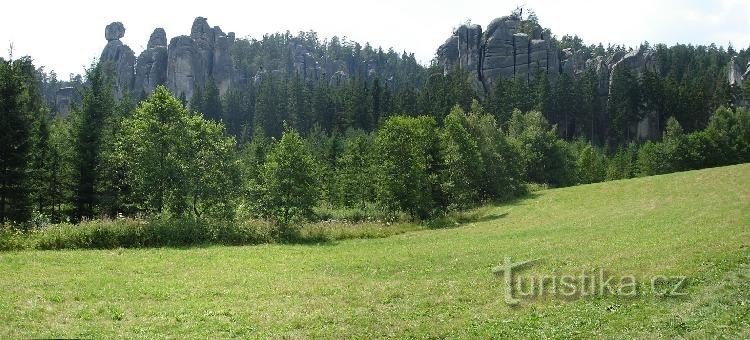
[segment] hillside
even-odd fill
[[[750,266],[750,164],[542,191],[514,203],[484,209],[485,219],[455,228],[415,232],[383,239],[350,241],[319,245],[282,245],[98,251],[12,252],[0,254],[0,338],[37,337],[239,337],[277,335],[290,336],[383,337],[387,336],[458,337],[519,336],[550,337],[577,336],[678,337],[749,337]],[[517,261],[540,259],[521,275],[574,275],[597,268],[615,276],[632,275],[643,280],[659,275],[688,277],[683,297],[661,297],[645,293],[634,297],[608,296],[565,298],[549,296],[523,300],[512,308],[503,301],[503,280],[491,271],[507,257]]]

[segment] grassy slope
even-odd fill
[[[0,254],[0,337],[187,336],[191,337],[280,335],[295,336],[398,336],[406,334],[421,336],[486,336],[490,335],[577,336],[750,336],[750,165],[736,166],[538,192],[535,196],[514,204],[487,209],[486,220],[452,229],[413,232],[384,239],[346,241],[334,244],[311,246],[270,245],[264,246],[99,251],[21,252]],[[490,272],[507,255],[519,260],[545,258],[525,273],[575,273],[596,267],[621,275],[680,274],[690,276],[687,298],[638,297],[634,298],[608,297],[571,300],[544,298],[511,309],[502,302],[502,281]]]

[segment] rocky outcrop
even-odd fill
[[[659,72],[654,50],[646,49],[635,51],[617,51],[608,58],[600,56],[588,59],[584,52],[571,49],[560,50],[545,34],[550,34],[536,23],[522,20],[517,14],[494,19],[483,33],[479,25],[462,25],[438,48],[435,61],[446,74],[457,69],[462,69],[473,75],[473,79],[479,84],[477,88],[480,95],[488,95],[495,87],[498,79],[509,79],[518,78],[532,81],[540,72],[553,81],[563,73],[575,78],[591,70],[597,79],[597,91],[602,109],[600,116],[606,116],[611,87],[611,80],[614,72],[628,71],[637,77],[642,76],[646,71]],[[659,118],[647,113],[644,119],[631,128],[640,139],[659,138]]]
[[[318,80],[325,71],[321,68],[320,64],[312,54],[305,46],[299,43],[294,43],[290,45],[290,54],[292,57],[293,69],[303,80]],[[339,72],[339,69],[335,70]]]
[[[198,17],[193,22],[190,36],[179,36],[171,39],[168,49],[167,72],[167,85],[176,94],[180,95],[184,94],[186,99],[191,99],[195,88],[204,88],[209,81],[213,81],[219,89],[221,95],[225,94],[232,85],[234,72],[231,49],[235,39],[234,33],[225,34],[219,26],[210,27],[206,18]]]
[[[68,116],[71,104],[72,104],[75,91],[74,87],[63,87],[58,90],[55,94],[55,99],[54,103],[55,113],[60,117],[64,118]]]
[[[224,33],[218,26],[210,28],[205,17],[197,17],[193,23],[190,36],[179,36],[172,39],[168,45],[166,33],[162,28],[156,28],[150,36],[146,49],[136,59],[132,50],[119,40],[125,35],[125,26],[117,21],[105,27],[105,38],[109,41],[102,52],[100,60],[108,65],[115,79],[115,97],[120,100],[127,92],[136,98],[151,93],[159,85],[166,85],[177,95],[184,94],[187,99],[191,98],[196,87],[203,88],[210,80],[215,82],[223,96],[232,86],[235,76],[231,52],[235,39],[234,33]]]
[[[741,87],[743,83],[744,77],[748,74],[746,72],[744,76],[738,64],[737,66],[736,56],[733,56],[730,60],[727,66],[728,72],[727,76],[727,80],[731,86]],[[748,71],[750,73],[750,68],[749,66]]]
[[[102,52],[100,59],[108,73],[114,76],[115,81],[114,88],[114,94],[117,99],[121,98],[132,90],[134,79],[136,58],[133,51],[128,46],[123,44],[120,40],[125,35],[125,29],[122,23],[115,22],[105,27],[105,37],[108,42]]]
[[[147,46],[148,49],[156,47],[166,47],[168,42],[167,41],[166,31],[162,28],[156,28],[150,36]]]
[[[178,36],[170,40],[168,51],[167,84],[169,88],[176,94],[181,97],[183,94],[188,101],[192,97],[195,87],[206,82],[204,62],[203,56],[199,54],[197,45],[195,40],[188,36]]]
[[[622,53],[614,55],[611,59],[613,63],[610,67],[609,86],[609,90],[607,94],[607,98],[611,97],[612,80],[616,72],[629,72],[637,77],[641,77],[644,73],[649,72],[658,73],[659,69],[654,49],[639,49],[623,54]],[[637,140],[646,140],[659,138],[661,131],[661,122],[656,112],[652,111],[646,111],[644,117],[633,129]]]
[[[113,22],[105,27],[105,40],[110,41],[118,40],[124,37],[125,29],[124,25],[120,22]]]
[[[513,15],[495,19],[488,26],[486,31],[482,32],[481,25],[461,25],[454,33],[437,51],[437,63],[442,66],[445,73],[460,68],[473,75],[481,92],[487,93],[493,89],[498,79],[505,79],[518,78],[529,79],[533,77],[540,71],[555,79],[560,71],[558,52],[543,35],[542,27],[526,24],[531,27],[528,33],[521,32],[523,21],[517,16]]]
[[[157,86],[166,84],[168,53],[165,31],[161,28],[157,28],[151,35],[146,49],[138,57],[135,70],[135,76],[133,93],[138,96],[142,96],[152,93]]]

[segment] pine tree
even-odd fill
[[[98,200],[96,184],[101,158],[101,136],[105,121],[112,112],[114,104],[112,94],[112,88],[109,81],[104,75],[101,65],[97,65],[87,71],[87,78],[89,86],[84,92],[82,105],[74,117],[74,147],[75,157],[74,174],[75,178],[74,189],[75,216],[77,220],[93,217]]]
[[[194,110],[202,113],[205,118],[215,122],[218,122],[222,120],[224,115],[223,112],[223,108],[220,96],[220,92],[213,79],[209,79],[209,80],[205,88],[205,92],[202,105],[200,109],[196,108],[191,108]]]
[[[24,97],[27,93],[27,75],[33,71],[33,66],[30,59],[23,59],[7,61],[0,58],[0,131],[3,131],[0,135],[0,225],[6,222],[25,222],[29,220],[31,215],[31,204],[30,200],[27,174],[31,147],[31,114],[24,110]]]

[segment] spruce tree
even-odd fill
[[[30,59],[11,60],[7,61],[0,58],[0,131],[3,131],[0,135],[0,225],[6,222],[25,222],[29,220],[31,215],[31,206],[27,174],[31,147],[31,118],[30,113],[24,110],[24,97],[27,92],[24,73],[30,73],[29,69],[34,70]]]
[[[86,72],[89,85],[84,92],[82,106],[74,115],[74,151],[75,155],[74,174],[74,190],[75,219],[91,218],[94,214],[96,206],[99,201],[96,185],[101,158],[101,136],[105,121],[112,112],[114,105],[112,94],[112,88],[110,83],[103,73],[102,65],[98,64]]]

